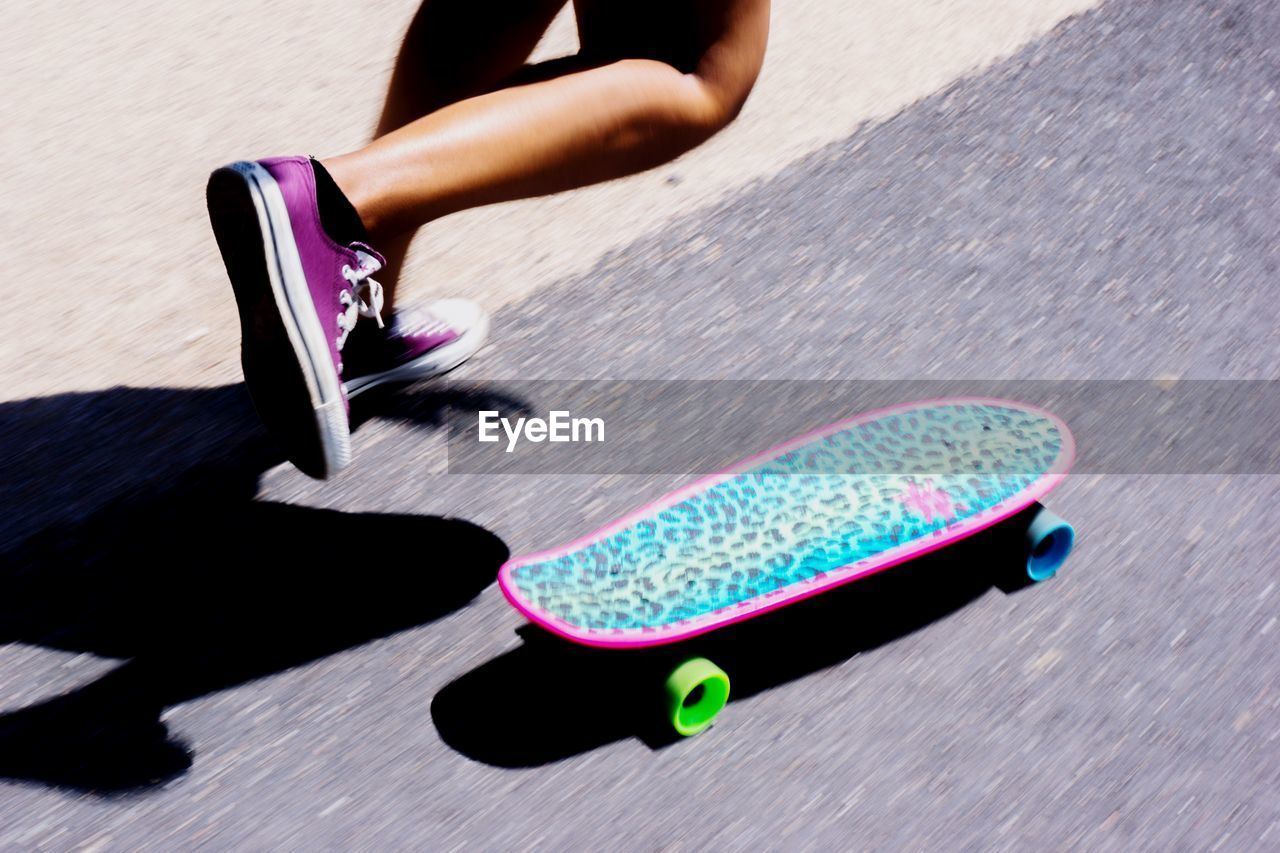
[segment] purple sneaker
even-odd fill
[[[419,309],[396,310],[385,328],[363,323],[350,335],[343,353],[345,364],[344,374],[346,393],[352,397],[381,383],[415,381],[439,375],[455,368],[472,356],[483,343],[488,331],[488,317],[477,304],[464,299],[443,299]]]
[[[207,199],[212,226],[235,293],[242,327],[242,361],[246,385],[265,424],[281,443],[291,461],[306,474],[323,480],[349,463],[351,456],[347,398],[343,388],[341,350],[360,315],[378,318],[382,300],[381,286],[368,277],[382,267],[385,259],[363,242],[365,232],[357,214],[319,163],[302,156],[231,164],[215,171],[208,180]]]

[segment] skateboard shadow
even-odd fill
[[[210,389],[121,389],[38,399],[0,406],[6,444],[4,546],[0,556],[0,644],[15,642],[124,660],[120,666],[85,686],[40,703],[0,713],[0,777],[105,794],[142,790],[185,773],[194,759],[193,747],[168,732],[160,717],[166,707],[280,671],[435,619],[465,605],[493,580],[508,551],[498,536],[464,520],[395,514],[349,513],[254,501],[260,474],[283,459],[260,427],[241,385]],[[440,423],[448,407],[490,404],[475,390],[383,396],[379,412],[425,424]],[[379,560],[367,560],[369,543],[378,543]],[[166,442],[168,449],[149,452],[152,441]]]
[[[595,651],[563,641],[529,624],[518,630],[524,644],[451,682],[437,694],[430,709],[439,734],[452,748],[475,760],[500,767],[531,767],[552,763],[628,737],[637,737],[656,750],[679,740],[655,707],[665,675],[679,660],[704,655],[727,671],[732,681],[731,703],[841,663],[919,630],[957,611],[996,587],[1011,593],[1027,586],[1020,538],[1031,518],[1026,512],[969,539],[884,572],[781,609],[675,645],[648,650]]]

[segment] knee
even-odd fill
[[[763,42],[749,50],[743,50],[727,56],[708,56],[693,70],[684,75],[695,92],[699,105],[699,122],[708,133],[719,131],[734,121],[742,110],[759,76],[763,61]]]
[[[666,71],[676,79],[676,90],[678,94],[672,107],[686,134],[698,139],[705,139],[719,132],[733,122],[741,112],[755,81],[754,74],[749,80],[741,79],[730,85],[695,72],[681,72],[667,65]]]
[[[695,72],[684,72],[665,62],[649,59],[624,59],[609,64],[617,84],[609,99],[617,103],[633,102],[636,108],[623,111],[624,119],[608,129],[627,147],[636,139],[646,139],[649,153],[661,162],[699,145],[731,123],[741,110],[750,86],[737,90],[720,85]]]
[[[737,118],[746,102],[751,86],[738,90],[727,89],[714,85],[694,74],[690,74],[694,86],[701,90],[701,104],[697,121],[700,127],[710,135],[725,128]]]
[[[754,79],[738,87],[727,87],[716,84],[694,73],[684,74],[689,93],[686,115],[689,133],[700,142],[718,133],[732,123],[740,114],[751,90]]]

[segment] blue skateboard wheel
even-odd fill
[[[1065,561],[1074,547],[1075,531],[1070,524],[1041,505],[1026,532],[1027,555],[1026,570],[1028,578],[1034,582],[1041,582],[1053,576]]]

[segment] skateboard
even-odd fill
[[[798,437],[694,483],[562,547],[512,559],[500,568],[499,585],[509,602],[533,624],[575,644],[608,649],[635,649],[679,643],[819,594],[947,546],[1024,512],[1031,517],[1018,546],[1025,549],[1025,584],[1047,580],[1064,563],[1075,541],[1073,527],[1037,503],[1064,478],[1074,458],[1074,441],[1066,424],[1046,410],[1021,403],[985,398],[948,398],[892,406],[853,417]],[[730,682],[726,673],[706,658],[689,657],[669,669],[659,696],[666,719],[680,736],[704,731],[728,701]]]

